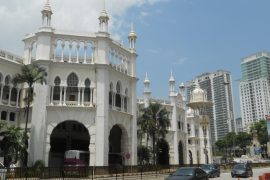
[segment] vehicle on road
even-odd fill
[[[208,180],[208,176],[207,173],[200,168],[196,167],[183,167],[178,169],[173,173],[169,175],[169,176],[164,179],[166,180]]]
[[[64,166],[88,166],[89,164],[89,153],[88,151],[74,150],[69,150],[65,152],[64,161]]]
[[[249,163],[238,163],[234,165],[231,171],[231,177],[253,177],[253,173],[251,164]]]
[[[219,165],[215,164],[205,164],[201,166],[201,170],[202,168],[207,174],[209,178],[220,177],[220,169]]]

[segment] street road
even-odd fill
[[[252,180],[256,180],[260,179],[258,177],[264,173],[270,173],[270,167],[266,168],[261,168],[257,169],[253,168],[253,177],[245,178],[239,178],[241,179]],[[209,178],[209,180],[238,180],[238,178],[232,178],[230,172],[224,172],[226,173],[221,173],[221,176],[218,178]],[[151,178],[146,180],[163,180],[165,179],[163,178],[167,176],[163,176],[161,178],[161,176],[157,178]]]

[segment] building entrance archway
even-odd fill
[[[59,124],[54,128],[50,137],[50,147],[49,158],[49,162],[48,164],[50,168],[52,166],[57,167],[55,166],[60,167],[64,165],[64,155],[65,151],[70,150],[76,150],[89,151],[90,137],[89,133],[87,129],[83,124],[76,121],[71,120],[67,120]]]
[[[109,163],[108,161],[109,166],[116,165],[125,165],[125,163],[128,159],[126,157],[127,154],[129,154],[128,149],[128,135],[126,131],[122,126],[117,124],[118,125],[115,125],[111,128],[109,136],[109,155],[108,153],[109,159]]]
[[[179,165],[183,165],[184,163],[184,156],[183,151],[184,153],[183,149],[183,145],[181,141],[180,140],[178,146],[179,160]]]
[[[158,164],[161,165],[169,165],[169,146],[166,140],[162,139],[161,138],[158,142],[158,146],[157,144],[158,150]]]

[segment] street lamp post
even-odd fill
[[[202,129],[203,133],[203,141],[204,147],[203,151],[205,156],[205,163],[208,164],[209,162],[209,153],[207,149],[207,143],[208,145],[207,138],[207,132],[209,129],[209,119],[207,113],[208,108],[212,106],[213,104],[213,103],[207,100],[206,92],[201,89],[197,83],[195,87],[195,88],[192,92],[190,98],[190,103],[186,104],[193,109],[198,113],[199,117],[199,123]],[[209,144],[210,146],[210,143]]]

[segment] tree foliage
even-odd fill
[[[13,162],[13,164],[17,163],[18,159],[23,160],[23,156],[27,150],[25,147],[24,142],[24,136],[23,129],[19,127],[12,126],[8,126],[5,124],[1,124],[0,136],[3,136],[3,144],[1,148],[2,148],[4,157],[4,163],[6,167],[9,167]]]
[[[150,160],[151,156],[151,153],[149,147],[148,147],[141,145],[142,146],[138,146],[137,154],[138,158],[138,161],[140,165],[148,164]]]
[[[253,133],[255,129],[256,131],[256,132],[258,136],[258,140],[260,143],[261,144],[266,144],[268,141],[268,136],[267,127],[266,120],[260,120],[260,121],[253,123],[253,124],[250,129],[250,132]]]
[[[157,103],[150,103],[148,107],[143,109],[142,108],[142,113],[138,120],[138,125],[141,131],[147,135],[147,140],[149,136],[152,140],[153,154],[153,159],[154,163],[157,163],[157,148],[158,150],[157,144],[158,140],[165,137],[168,132],[168,128],[170,125],[169,114],[168,112],[161,104]]]
[[[27,128],[29,119],[30,105],[34,98],[34,92],[33,87],[35,83],[39,83],[42,84],[46,83],[46,78],[47,74],[46,69],[36,64],[29,64],[27,65],[23,65],[21,69],[21,73],[16,74],[13,78],[13,82],[15,86],[18,84],[22,84],[26,83],[27,85],[25,96],[24,100],[26,105],[25,110],[26,118],[24,132],[25,149],[27,149],[28,143],[27,132]],[[27,165],[27,154],[23,155],[25,157],[24,164],[26,167]]]

